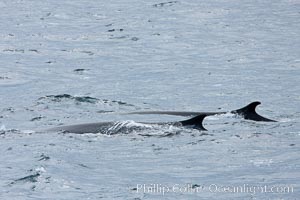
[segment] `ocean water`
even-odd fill
[[[135,199],[299,199],[300,193],[300,124],[300,89],[299,85],[300,69],[300,0],[237,1],[233,0],[171,1],[118,0],[114,1],[68,0],[64,1],[0,0],[0,151],[0,199]],[[201,131],[171,126],[147,125],[138,122],[165,122],[182,120],[186,117],[154,115],[127,115],[128,112],[148,110],[201,111],[228,111],[242,107],[253,101],[262,101],[257,112],[279,122],[273,123],[248,121],[229,114],[205,118],[204,125],[209,131]],[[118,126],[138,126],[142,128],[128,132],[118,128],[114,134],[71,134],[36,132],[54,126],[114,120]]]

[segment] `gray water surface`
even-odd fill
[[[299,84],[300,70],[300,2],[296,0],[237,1],[233,0],[148,1],[140,0],[95,1],[85,0],[59,1],[1,0],[0,5],[0,149],[0,199],[185,199],[298,199],[300,192],[299,154],[300,92]],[[171,126],[149,126],[137,122],[166,122],[186,119],[181,117],[153,115],[123,115],[128,112],[147,110],[210,111],[227,111],[239,108],[257,100],[262,102],[257,111],[264,116],[274,119],[279,123],[252,122],[229,114],[206,118],[204,122],[207,132]],[[97,122],[111,121],[128,126],[135,125],[143,128],[129,132],[117,131],[113,134],[86,134],[38,133],[34,131],[62,125]]]

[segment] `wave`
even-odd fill
[[[115,100],[101,99],[89,96],[75,96],[68,94],[59,94],[57,95],[48,95],[38,98],[38,103],[43,103],[44,101],[57,102],[61,102],[71,100],[75,102],[76,103],[86,103],[95,104],[99,103],[106,104],[116,104],[126,106],[130,106],[134,107],[134,105],[123,101],[117,100]]]

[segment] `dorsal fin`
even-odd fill
[[[237,110],[231,111],[231,113],[242,115],[244,118],[245,119],[257,121],[273,122],[277,122],[274,120],[272,120],[264,117],[256,113],[256,107],[262,103],[258,101],[255,102],[253,102],[246,106],[242,108]]]
[[[183,125],[181,126],[192,126],[197,129],[200,130],[206,130],[203,126],[203,124],[202,123],[205,117],[209,115],[203,114],[199,114],[201,115],[197,115],[196,117],[191,118],[187,120],[181,121],[179,122]]]

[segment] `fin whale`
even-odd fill
[[[231,113],[240,115],[241,116],[245,119],[250,120],[256,121],[271,122],[277,122],[277,121],[270,119],[264,117],[260,115],[256,112],[256,107],[262,103],[258,101],[254,102],[253,102],[242,108],[232,111],[231,112]]]
[[[275,120],[269,119],[262,116],[257,113],[255,109],[256,109],[257,106],[261,104],[261,102],[257,101],[255,101],[242,108],[228,112],[200,112],[176,111],[142,111],[126,113],[127,114],[163,114],[168,115],[187,116],[191,116],[204,115],[208,116],[215,115],[230,113],[237,114],[241,116],[245,119],[255,121],[273,122],[277,122]]]
[[[46,132],[54,132],[73,133],[79,134],[90,133],[104,133],[104,134],[108,132],[108,130],[116,124],[116,122],[100,122],[98,123],[91,123],[72,125],[62,126],[51,128],[46,130]],[[204,128],[202,123],[204,119],[204,118],[209,115],[203,114],[201,114],[186,120],[174,122],[158,123],[144,123],[142,124],[147,124],[152,125],[150,124],[163,125],[169,125],[180,126],[197,129],[203,131],[207,130]]]
[[[242,116],[244,119],[256,121],[272,122],[276,122],[275,120],[269,119],[262,116],[256,113],[256,107],[262,103],[257,101],[253,102],[242,108],[228,112],[190,112],[184,111],[180,112],[174,111],[143,111],[127,113],[125,114],[164,114],[168,115],[189,116],[194,116],[191,118],[186,120],[174,122],[158,123],[149,123],[145,122],[144,124],[170,125],[187,127],[197,129],[203,131],[207,130],[203,126],[203,122],[204,118],[208,116],[215,115],[230,113],[236,114]],[[99,122],[97,123],[91,123],[72,125],[62,126],[51,128],[46,130],[46,132],[52,132],[75,133],[79,134],[88,133],[107,133],[110,128],[114,126],[117,122]]]

